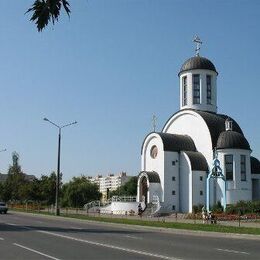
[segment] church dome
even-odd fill
[[[240,133],[233,131],[225,131],[220,134],[218,139],[216,148],[219,149],[238,149],[251,150],[248,142],[244,136]]]
[[[214,65],[211,61],[204,57],[199,56],[195,56],[195,57],[190,58],[184,62],[184,63],[182,66],[178,75],[179,75],[183,72],[191,70],[200,69],[210,70],[215,72],[217,73],[216,69]]]

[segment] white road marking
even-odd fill
[[[13,243],[13,245],[20,247],[27,250],[38,254],[46,257],[52,259],[57,260],[61,260],[57,258],[43,253],[38,251],[24,246],[16,243]]]
[[[4,240],[4,238],[0,237],[0,240]]]
[[[17,226],[17,224],[11,223],[6,223],[7,225],[16,226]]]
[[[180,258],[176,258],[163,255],[148,253],[150,252],[136,250],[122,247],[110,245],[111,244],[106,244],[92,241],[81,239],[63,235],[56,233],[45,231],[37,230],[37,232],[38,232],[54,236],[69,239],[75,241],[86,243],[92,245],[104,247],[117,250],[124,251],[129,253],[133,253],[143,255],[152,257],[157,258],[168,260],[181,260]]]
[[[129,235],[125,235],[124,237],[135,239],[137,239],[142,240],[143,238]]]
[[[70,228],[78,230],[82,230],[84,228],[75,227],[71,226]]]
[[[231,253],[242,254],[250,255],[250,253],[242,251],[231,250],[229,249],[224,249],[216,248],[216,250],[221,251],[227,252]]]

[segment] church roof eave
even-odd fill
[[[142,154],[145,141],[146,141],[147,137],[151,135],[151,134],[155,134],[159,136],[161,138],[163,145],[163,147],[164,151],[179,152],[184,150],[191,151],[196,151],[196,147],[191,137],[187,135],[171,134],[159,132],[154,132],[147,135],[144,140],[141,149],[141,154]]]

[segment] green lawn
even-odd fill
[[[141,219],[119,218],[114,218],[99,216],[90,216],[78,214],[61,214],[62,217],[64,217],[87,220],[98,221],[100,222],[115,223],[133,225],[148,226],[162,228],[183,229],[187,230],[200,231],[206,231],[215,232],[228,233],[245,234],[260,235],[260,228],[244,227],[227,226],[216,224],[203,224],[189,223],[173,222],[153,221],[149,221]],[[48,215],[54,215],[47,212],[42,212],[30,211],[30,213],[34,213]],[[22,210],[18,210],[18,211],[26,212]]]

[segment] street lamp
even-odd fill
[[[50,123],[59,129],[58,140],[58,158],[57,167],[56,184],[55,202],[55,215],[59,216],[60,215],[59,202],[59,197],[60,179],[60,154],[61,136],[61,129],[72,125],[77,123],[76,121],[60,126],[51,121],[47,118],[42,119]]]

